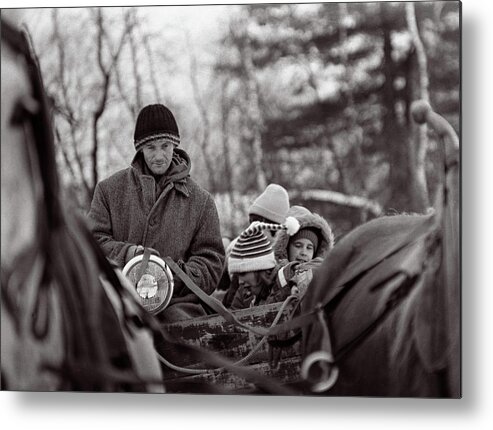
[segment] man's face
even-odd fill
[[[156,139],[145,144],[142,150],[146,164],[153,174],[158,175],[164,175],[170,166],[172,160],[174,145],[168,141],[161,139]]]

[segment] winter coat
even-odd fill
[[[248,308],[259,305],[264,304],[273,287],[277,277],[277,272],[281,266],[277,266],[272,269],[267,270],[261,278],[259,288],[261,284],[261,290],[256,296],[251,294],[251,290],[238,285],[231,304],[231,309],[235,310]],[[238,284],[238,276],[234,276],[233,278]]]
[[[295,217],[300,223],[300,229],[309,227],[318,230],[319,234],[319,244],[312,260],[305,263],[293,262],[288,262],[288,249],[290,238],[286,231],[278,231],[273,247],[276,259],[283,267],[278,274],[278,278],[275,285],[267,299],[267,303],[271,303],[282,301],[291,294],[292,287],[296,287],[297,291],[304,292],[311,281],[313,276],[313,271],[319,267],[330,249],[334,247],[334,236],[331,228],[325,219],[318,215],[301,206],[292,206],[288,212],[288,216]]]
[[[212,196],[198,185],[189,175],[191,164],[189,156],[181,149],[175,148],[169,173],[157,183],[152,175],[147,174],[146,166],[141,152],[137,153],[130,167],[122,170],[97,184],[93,198],[89,215],[92,231],[107,257],[115,261],[120,268],[124,267],[127,251],[131,245],[140,245],[157,250],[161,257],[170,256],[201,289],[210,294],[215,288],[222,273],[224,261],[224,249],[221,238],[218,213]],[[188,295],[189,291],[175,275],[175,291],[174,298]]]

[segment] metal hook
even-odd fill
[[[324,378],[315,383],[311,388],[312,391],[318,393],[324,392],[333,387],[339,376],[339,369],[334,363],[334,357],[325,351],[318,350],[308,355],[303,362],[301,368],[301,375],[303,379],[309,381],[309,372],[312,366],[318,363],[326,363],[326,366],[322,367],[324,371]],[[325,370],[327,374],[325,376]]]

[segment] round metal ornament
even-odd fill
[[[167,264],[159,257],[151,254],[146,267],[142,274],[142,268],[144,253],[133,258],[127,263],[123,269],[123,275],[127,277],[135,288],[143,306],[146,310],[152,314],[157,314],[167,307],[173,295],[174,282],[172,273]],[[137,278],[141,275],[140,279]]]

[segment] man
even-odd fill
[[[92,231],[107,256],[121,268],[145,247],[154,249],[161,257],[170,256],[190,278],[203,290],[209,294],[214,290],[222,273],[224,261],[224,249],[221,238],[218,214],[213,198],[190,177],[191,162],[187,153],[178,147],[180,143],[179,130],[172,112],[161,103],[144,107],[138,115],[134,136],[136,154],[129,168],[120,171],[97,184],[89,215],[92,222]],[[175,293],[169,308],[164,311],[172,320],[185,319],[200,315],[204,309],[197,306],[174,307],[174,303],[198,303],[197,297],[191,294],[175,275]]]

